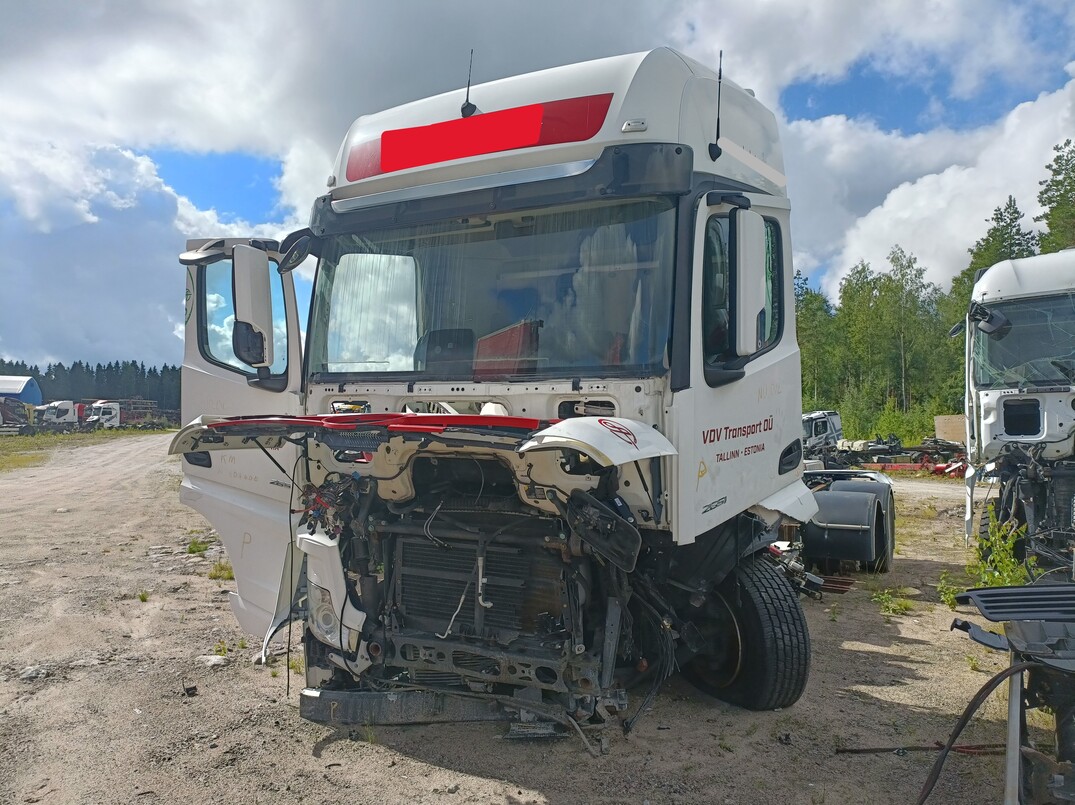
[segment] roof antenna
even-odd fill
[[[718,90],[716,120],[716,134],[714,142],[708,145],[708,150],[711,158],[714,162],[721,156],[722,150],[718,144],[720,136],[720,106],[722,79],[722,65],[723,51],[719,50],[718,73]]]
[[[474,50],[470,49],[470,65],[468,69],[468,76],[465,100],[461,107],[460,111],[463,118],[468,118],[478,111],[476,105],[471,102],[469,98],[469,92],[471,84],[471,80],[473,61],[473,56]]]

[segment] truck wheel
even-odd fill
[[[791,706],[801,696],[808,678],[811,652],[809,635],[804,613],[793,589],[775,566],[766,560],[748,558],[718,587],[707,603],[706,618],[699,628],[709,638],[716,653],[697,655],[684,668],[684,676],[701,691],[727,702],[752,710],[769,710]]]

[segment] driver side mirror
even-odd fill
[[[232,347],[236,356],[244,363],[258,370],[259,376],[266,375],[274,360],[273,347],[273,328],[269,260],[266,252],[252,246],[236,245],[233,249],[233,292],[235,308],[235,320],[232,338]]]

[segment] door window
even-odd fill
[[[235,309],[232,278],[233,264],[229,258],[199,268],[199,280],[200,343],[203,356],[211,362],[247,374],[255,374],[254,369],[241,361],[233,352],[232,337],[235,320]],[[283,280],[276,268],[276,263],[269,262],[269,270],[271,274],[274,361],[270,369],[271,375],[282,375],[287,369],[287,332],[283,291]]]
[[[702,351],[706,364],[714,365],[735,357],[731,337],[734,327],[734,315],[731,258],[729,248],[729,218],[725,215],[711,216],[707,223],[703,259],[702,324],[703,328]],[[765,291],[765,306],[758,325],[758,352],[766,349],[778,340],[781,327],[781,300],[782,274],[780,260],[779,230],[775,221],[766,220]]]

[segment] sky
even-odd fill
[[[235,0],[226,4],[197,0],[0,1],[0,237],[0,358],[39,364],[140,359],[148,366],[181,363],[185,273],[176,260],[187,238],[250,235],[279,237],[305,224],[349,124],[356,116],[464,86],[472,47],[474,84],[552,66],[668,45],[714,67],[722,50],[725,75],[756,93],[780,121],[792,208],[794,265],[834,299],[842,276],[860,260],[885,271],[890,249],[898,244],[926,268],[926,278],[947,290],[992,213],[1011,193],[1033,229],[1039,187],[1056,144],[1075,135],[1075,4],[1067,0],[892,0],[754,0],[748,3],[719,0],[557,0],[492,7],[476,0],[367,2],[363,0]]]

